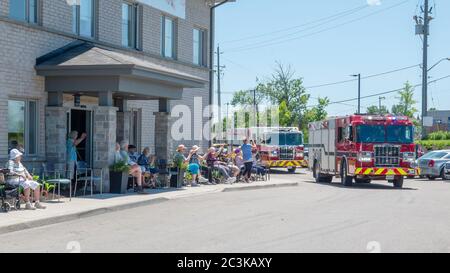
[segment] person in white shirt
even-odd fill
[[[41,204],[40,201],[41,192],[40,191],[40,184],[32,179],[33,178],[22,164],[21,161],[23,155],[20,151],[16,149],[12,149],[10,152],[10,159],[7,164],[9,171],[8,177],[6,182],[10,185],[16,187],[22,187],[24,191],[24,197],[26,204],[26,210],[45,209],[46,207]],[[31,190],[35,191],[34,192],[35,205],[33,207],[30,200]]]

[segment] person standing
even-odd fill
[[[200,148],[196,145],[194,145],[191,150],[186,160],[189,164],[188,166],[188,170],[192,176],[191,187],[195,187],[198,186],[197,183],[197,179],[200,175],[200,161],[203,161],[203,157],[201,157],[198,153],[198,152]]]
[[[252,141],[250,145],[249,142],[247,138],[245,138],[241,147],[242,155],[244,163],[244,171],[242,175],[244,178],[245,182],[249,183],[250,181],[252,171],[253,163],[253,150],[257,149],[256,145],[255,145]]]
[[[79,139],[78,137],[78,133],[77,131],[73,131],[69,133],[68,139],[66,144],[67,164],[66,162],[67,168],[68,176],[70,180],[74,179],[77,160],[77,147],[80,143],[86,139],[87,135],[86,133],[83,133]]]

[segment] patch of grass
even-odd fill
[[[424,140],[416,142],[421,145],[428,150],[440,150],[448,148],[450,148],[450,140]]]

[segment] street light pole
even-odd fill
[[[353,77],[357,77],[358,79],[358,109],[357,114],[361,114],[361,74],[359,73],[360,74],[350,75]]]
[[[215,9],[226,3],[230,2],[234,2],[237,0],[225,0],[219,2],[215,0],[211,0],[209,3],[210,11],[210,20],[209,43],[209,97],[210,117],[212,120],[213,114],[214,94],[214,58],[215,36]],[[210,147],[212,143],[212,141],[210,138],[209,145]],[[210,131],[212,131],[212,121]]]
[[[379,100],[379,114],[382,115],[383,114],[382,111],[382,100],[387,99],[385,97],[381,97],[380,95]]]

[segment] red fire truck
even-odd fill
[[[373,180],[387,180],[397,188],[403,187],[404,176],[414,176],[417,172],[411,167],[416,157],[416,151],[414,141],[414,129],[413,124],[409,118],[400,116],[357,115],[342,117],[336,117],[320,122],[314,122],[309,125],[310,139],[310,155],[309,166],[313,173],[316,182],[331,182],[334,177],[340,177],[343,185],[350,186],[355,183],[369,183]]]
[[[262,163],[271,168],[287,168],[290,173],[294,173],[297,168],[305,167],[309,166],[305,158],[305,151],[303,133],[296,128],[287,127],[289,128],[274,128],[263,133],[259,142],[257,143],[258,149]]]
[[[233,145],[241,145],[244,138],[255,140],[257,145],[261,163],[270,168],[287,168],[289,172],[294,173],[298,167],[309,167],[305,155],[305,151],[303,133],[295,127],[252,127],[250,128],[238,128],[229,131],[228,139],[233,139]]]

